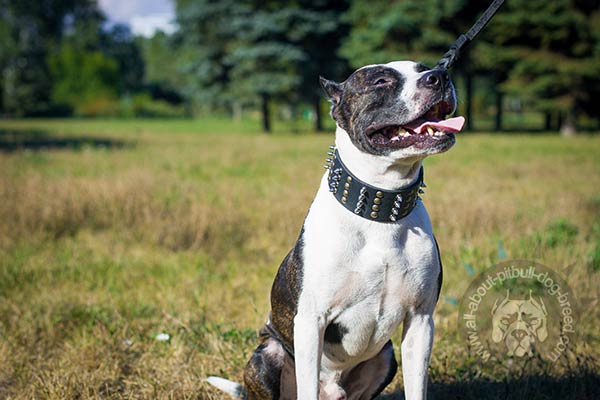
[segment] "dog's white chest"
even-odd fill
[[[391,336],[408,312],[416,308],[436,290],[437,278],[439,271],[430,223],[423,205],[417,206],[409,216],[399,224],[374,223],[353,215],[336,203],[332,196],[320,190],[305,223],[305,247],[304,254],[306,265],[301,301],[313,301],[316,312],[328,314],[328,322],[336,325],[332,332],[326,332],[324,355],[332,364],[346,364],[369,358],[378,352]]]

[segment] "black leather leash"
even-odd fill
[[[495,14],[504,2],[504,0],[494,0],[490,6],[485,11],[471,28],[467,32],[466,34],[461,34],[457,39],[450,47],[450,48],[438,62],[435,68],[446,69],[450,69],[458,58],[462,49],[468,45],[483,29]]]

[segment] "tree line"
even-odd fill
[[[172,116],[185,115],[181,106],[184,100],[175,87],[154,78],[152,64],[153,41],[134,36],[128,26],[119,24],[109,26],[96,1],[90,0],[0,0],[0,115],[8,117],[65,116],[150,116],[155,115]],[[165,34],[157,34],[154,39],[168,42]]]
[[[318,84],[318,75],[342,81],[354,69],[363,65],[412,58],[432,67],[458,35],[466,31],[488,4],[473,0],[408,0],[386,1],[344,0],[175,0],[178,30],[171,35],[160,33],[148,39],[133,36],[128,28],[118,25],[108,28],[96,2],[89,0],[0,0],[0,113],[10,116],[53,115],[194,115],[217,111],[237,117],[248,112],[259,112],[265,132],[270,130],[274,109],[286,118],[296,118],[309,110],[317,130],[321,130],[322,113],[326,110]],[[595,101],[600,92],[600,10],[596,0],[507,0],[492,22],[461,57],[452,72],[459,87],[460,107],[470,124],[484,118],[486,110],[493,114],[491,129],[504,129],[504,112],[528,110],[543,116],[540,128],[573,133],[577,127],[600,127],[600,110]]]

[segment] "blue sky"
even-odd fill
[[[146,36],[152,36],[155,30],[159,29],[168,32],[174,31],[174,26],[173,21],[175,17],[174,4],[172,0],[99,0],[100,7],[107,17],[110,23],[124,23],[129,25],[135,34]]]

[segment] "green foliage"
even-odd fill
[[[583,111],[593,118],[600,118],[600,113],[593,103],[600,93],[600,70],[599,31],[600,11],[594,1],[561,0],[550,2],[542,0],[514,0],[506,3],[483,33],[473,44],[472,49],[461,56],[455,70],[467,78],[476,72],[493,77],[498,86],[493,89],[513,96],[540,111],[548,113],[562,113],[565,121],[574,124],[576,112]],[[355,67],[375,62],[385,62],[396,59],[417,59],[431,65],[443,54],[459,33],[465,32],[487,4],[465,0],[445,1],[426,0],[422,1],[396,1],[389,3],[370,3],[356,0],[345,17],[352,27],[350,34],[344,42],[341,52]],[[502,105],[502,98],[497,98],[498,104]]]
[[[102,32],[99,37],[99,44],[97,45],[104,55],[115,60],[118,66],[119,78],[116,86],[120,94],[125,94],[132,93],[141,89],[144,76],[144,63],[140,46],[136,43],[129,27],[125,25],[115,24],[110,30]]]
[[[542,0],[517,0],[508,2],[496,18],[486,35],[487,42],[479,48],[478,56],[486,67],[493,68],[499,66],[506,75],[501,90],[519,97],[539,110],[561,113],[574,124],[575,112],[584,111],[596,118],[600,116],[598,108],[591,105],[600,93],[600,54],[598,50],[599,40],[597,22],[600,17],[600,11],[594,1],[561,0],[550,2]]]
[[[48,58],[48,64],[54,83],[52,94],[52,98],[55,102],[67,104],[72,107],[77,115],[95,115],[108,113],[106,107],[110,107],[117,99],[117,84],[119,79],[118,66],[115,60],[110,58],[98,51],[81,50],[70,44],[64,44],[57,52]]]
[[[334,72],[339,66],[339,59],[335,56],[340,37],[338,15],[347,7],[345,2],[305,2],[293,3],[272,1],[265,4],[259,1],[214,1],[206,0],[193,2],[180,0],[178,4],[179,39],[184,53],[182,71],[189,79],[187,96],[200,105],[228,107],[261,104],[266,114],[269,98],[291,103],[317,99],[318,73]]]
[[[600,271],[600,223],[595,223],[593,227],[592,234],[590,240],[591,247],[587,255],[587,263],[588,267],[591,271],[596,272]]]
[[[456,0],[440,2],[436,0],[408,1],[397,1],[388,2],[374,2],[354,1],[349,11],[344,17],[352,27],[349,35],[342,45],[341,53],[355,67],[375,63],[383,63],[395,60],[409,59],[420,61],[432,66],[448,48],[459,33],[463,33],[468,28],[483,5],[479,2],[474,1]]]
[[[388,2],[370,2],[359,0],[298,0],[291,2],[279,0],[175,0],[179,31],[172,35],[158,33],[152,38],[134,38],[129,28],[118,24],[108,28],[95,0],[0,0],[0,113],[10,116],[19,116],[64,113],[64,105],[75,107],[78,114],[121,114],[117,98],[130,99],[141,93],[149,93],[153,100],[169,103],[177,109],[183,101],[186,114],[205,111],[225,111],[240,118],[245,108],[261,110],[267,129],[270,108],[282,110],[291,118],[306,114],[316,115],[316,130],[320,130],[322,97],[318,82],[318,75],[337,80],[345,79],[354,67],[401,59],[413,59],[432,66],[459,34],[466,32],[488,4],[473,0],[395,0]],[[465,113],[470,124],[474,113],[481,120],[493,118],[495,128],[502,129],[503,111],[509,111],[518,127],[524,127],[524,115],[536,114],[532,126],[551,130],[560,126],[574,128],[576,123],[595,128],[600,118],[600,111],[595,101],[600,95],[600,10],[593,0],[515,0],[506,2],[488,26],[461,56],[452,71],[459,91],[461,113]],[[85,68],[65,68],[71,56],[65,46],[72,46],[89,68],[101,75],[88,84],[76,82],[78,78],[55,74],[57,69],[67,73],[76,73]],[[117,78],[106,79],[108,63],[116,63]],[[98,88],[96,101],[90,100],[92,87]],[[76,88],[70,95],[64,88]]]
[[[563,218],[554,221],[548,226],[546,230],[544,239],[547,246],[554,247],[561,245],[567,245],[575,238],[578,233],[578,228],[573,224],[567,220]]]
[[[184,1],[177,1],[177,7],[178,23],[180,27],[177,40],[180,44],[182,56],[180,69],[186,78],[184,95],[197,104],[210,104],[221,107],[226,101],[226,86],[229,82],[229,72],[223,61],[230,47],[230,43],[233,39],[232,34],[226,21],[234,17],[238,9],[236,1],[227,0],[218,2],[203,0],[198,2]]]
[[[185,89],[186,82],[180,70],[180,65],[183,52],[179,49],[174,51],[175,44],[172,36],[169,36],[162,32],[157,32],[150,38],[145,38],[137,37],[136,41],[141,52],[141,56],[144,64],[144,72],[143,81],[145,85],[156,85],[166,91],[181,92]]]
[[[148,117],[155,118],[157,117],[170,118],[185,117],[185,112],[182,106],[175,106],[165,101],[159,100],[155,100],[147,93],[139,93],[132,96],[127,96],[122,98],[119,103],[119,107],[118,116],[127,118],[138,117]]]
[[[0,93],[0,111],[16,116],[65,113],[67,105],[79,115],[94,115],[114,113],[117,97],[122,94],[140,90],[143,76],[143,62],[140,51],[128,27],[117,25],[106,31],[101,27],[105,19],[99,10],[97,2],[85,0],[2,0],[0,24]]]
[[[51,100],[52,82],[46,61],[53,48],[59,45],[65,35],[76,32],[79,26],[88,29],[99,28],[102,18],[97,9],[97,3],[85,0],[1,0],[0,5],[0,77],[0,92],[2,100],[0,104],[2,111],[14,115],[26,115],[43,113],[52,108]],[[79,39],[86,35],[77,35]]]

